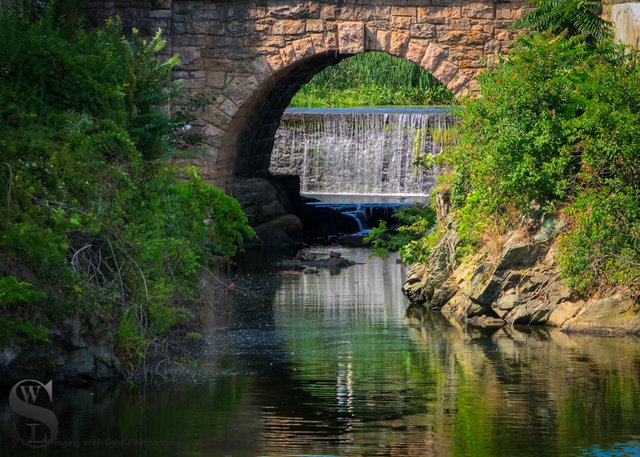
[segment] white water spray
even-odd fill
[[[414,164],[419,156],[434,156],[442,152],[447,134],[442,134],[454,124],[455,118],[446,110],[365,109],[357,110],[322,109],[311,110],[289,110],[285,115],[277,134],[271,161],[271,171],[278,173],[298,174],[301,178],[301,192],[306,193],[372,194],[428,195],[433,189],[437,169],[428,170]]]

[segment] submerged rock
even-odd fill
[[[293,269],[302,270],[306,274],[317,274],[320,269],[338,270],[342,268],[348,267],[356,264],[356,262],[343,258],[341,253],[331,251],[328,257],[322,257],[321,254],[310,252],[299,251],[296,255],[294,259],[279,261],[278,266],[287,269]]]

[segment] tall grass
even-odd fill
[[[454,96],[435,77],[412,62],[379,52],[370,52],[349,58],[319,73],[297,93],[290,105],[298,107],[323,106],[344,106],[448,104],[454,102]]]

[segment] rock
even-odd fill
[[[355,219],[344,214],[332,208],[306,205],[302,204],[296,208],[296,215],[298,215],[303,223],[305,239],[324,239],[342,234],[353,234],[359,231],[358,223]]]
[[[608,297],[596,297],[589,300],[575,316],[565,321],[561,328],[564,332],[578,332],[601,333],[615,334],[636,333],[640,333],[640,304],[637,298],[634,298],[623,292],[617,292]]]
[[[423,305],[426,301],[426,298],[424,294],[422,285],[426,274],[428,274],[427,265],[425,264],[415,264],[409,268],[406,279],[402,287],[402,291],[411,303]]]
[[[352,234],[350,235],[346,235],[339,237],[338,241],[341,245],[349,247],[363,247],[368,244],[363,241],[366,235],[358,234]]]
[[[554,311],[556,307],[544,300],[528,300],[530,301],[519,302],[518,306],[514,306],[507,314],[503,316],[504,321],[513,325],[538,325],[545,324],[548,322],[550,314]]]
[[[498,297],[502,289],[502,279],[492,274],[495,269],[494,263],[488,262],[484,262],[474,273],[474,275],[471,280],[471,289],[467,292],[471,299],[483,305],[490,306]]]
[[[455,260],[455,249],[459,240],[456,234],[456,228],[445,214],[449,207],[448,198],[444,195],[435,198],[439,224],[447,229],[424,263],[411,266],[402,290],[416,308],[412,309],[408,321],[419,322],[421,310],[438,310],[452,321],[480,326],[519,325],[555,325],[567,332],[624,333],[640,333],[640,300],[620,290],[608,297],[593,297],[587,300],[574,292],[562,281],[558,259],[559,247],[558,236],[565,228],[565,222],[555,217],[547,217],[538,227],[533,236],[523,234],[522,230],[536,226],[535,217],[528,219],[526,227],[511,234],[504,244],[497,259],[488,247],[480,251],[473,259],[461,264]]]
[[[456,293],[458,290],[447,282],[445,282],[442,286],[435,290],[433,297],[431,299],[429,309],[433,310],[437,310],[442,308]]]
[[[507,295],[503,296],[497,299],[495,303],[492,304],[492,307],[496,313],[501,317],[504,318],[504,316],[516,306],[518,296],[514,293]]]
[[[303,239],[303,230],[302,223],[298,217],[292,214],[287,214],[254,227],[255,232],[262,242],[264,246],[290,246],[302,243]]]
[[[70,353],[63,369],[69,378],[80,377],[84,377],[90,375],[94,369],[94,358],[88,350],[84,349],[80,349]]]
[[[566,322],[573,318],[581,311],[585,304],[585,301],[580,300],[575,302],[566,301],[558,305],[551,313],[549,317],[548,324],[554,326],[558,327],[562,327]]]
[[[248,178],[236,177],[233,183],[232,195],[237,199],[248,218],[249,224],[254,227],[270,221],[286,214],[292,212],[292,205],[283,186],[272,180],[264,178]]]
[[[278,263],[278,266],[287,269],[297,269],[309,274],[316,273],[318,269],[329,269],[335,271],[339,271],[339,269],[355,265],[355,262],[341,257],[317,258],[315,255],[311,254],[307,257],[299,252],[296,256],[296,258],[291,260],[284,260]]]
[[[12,358],[5,364],[0,364],[0,375],[3,381],[12,382],[30,377],[35,379],[46,378],[58,381],[85,380],[97,380],[121,377],[124,372],[111,346],[104,344],[94,345],[88,344],[83,348],[68,349],[73,346],[70,339],[63,338],[54,340],[47,344],[38,344],[12,348]]]
[[[457,264],[455,260],[455,248],[460,241],[455,231],[448,231],[436,245],[428,257],[427,262],[422,268],[421,284],[408,285],[402,289],[409,301],[422,300],[422,303],[430,302],[438,289],[440,289],[451,274],[453,269]]]
[[[83,338],[82,338],[78,336],[75,336],[71,338],[71,342],[74,348],[85,348],[88,346],[87,345]]]
[[[505,244],[500,261],[498,263],[496,271],[532,266],[536,263],[540,256],[547,252],[543,244],[523,242],[519,234],[513,234]]]
[[[566,227],[566,223],[555,216],[547,216],[542,223],[539,228],[533,239],[534,243],[547,243],[551,241]]]

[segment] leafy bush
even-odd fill
[[[150,341],[167,335],[191,318],[190,305],[197,303],[197,281],[201,266],[217,258],[231,258],[252,232],[237,202],[203,180],[194,168],[181,168],[170,164],[185,113],[171,118],[161,107],[179,95],[179,84],[171,81],[171,71],[179,61],[178,55],[162,61],[158,56],[166,46],[159,34],[145,42],[134,30],[131,40],[125,40],[119,20],[112,20],[102,29],[88,31],[66,25],[64,31],[50,12],[33,21],[0,7],[0,165],[0,276],[0,326],[6,342],[22,336],[41,341],[42,328],[29,328],[23,323],[37,315],[42,325],[53,326],[69,316],[80,316],[96,330],[110,330],[117,335],[124,354],[137,358]]]
[[[569,36],[579,36],[591,44],[595,44],[607,38],[611,31],[611,24],[602,18],[601,14],[604,2],[597,0],[533,0],[529,2],[538,7],[525,14],[513,24],[513,28],[523,28],[541,32],[549,32],[555,34],[565,33]]]
[[[580,35],[528,34],[519,40],[507,58],[480,78],[481,97],[466,101],[461,116],[458,143],[444,156],[453,173],[446,178],[452,188],[452,199],[456,207],[455,217],[460,221],[461,249],[466,252],[518,225],[524,215],[537,220],[549,213],[561,212],[571,227],[563,241],[562,268],[568,283],[585,293],[601,286],[623,285],[640,292],[640,214],[638,206],[640,198],[640,98],[638,54],[628,54],[609,39],[594,44]]]
[[[404,263],[415,263],[425,261],[438,235],[432,230],[435,224],[435,212],[431,206],[417,204],[406,208],[401,208],[394,213],[394,218],[397,222],[397,226],[390,229],[385,221],[381,221],[378,227],[373,228],[369,235],[364,238],[364,243],[371,243],[373,254],[385,258],[390,252],[400,251]]]

